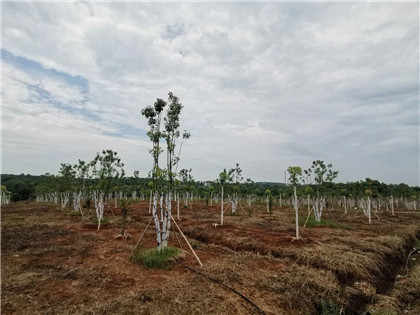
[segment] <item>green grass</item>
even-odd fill
[[[109,221],[107,218],[103,218],[101,221],[101,224],[105,224],[110,222]],[[98,224],[98,220],[96,217],[92,219],[91,222],[97,224]]]
[[[70,214],[70,216],[81,216],[81,212],[79,211],[71,211]]]
[[[134,253],[132,257],[132,261],[143,265],[148,268],[153,269],[163,269],[167,270],[172,268],[173,261],[169,259],[174,257],[180,252],[179,248],[169,246],[168,248],[161,251],[159,251],[156,249],[139,250]]]
[[[306,226],[307,228],[318,227],[329,227],[337,229],[342,229],[351,230],[352,228],[348,226],[337,223],[323,218],[321,218],[320,222],[315,221],[315,216],[311,215],[307,222]],[[305,216],[299,216],[299,224],[300,226],[304,226],[307,217]]]

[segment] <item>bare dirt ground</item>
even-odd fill
[[[394,310],[396,314],[407,311],[413,314],[419,312],[420,286],[420,265],[411,264],[408,277],[398,279],[397,274],[404,274],[407,254],[418,242],[420,235],[420,212],[398,212],[394,218],[388,213],[378,213],[380,220],[375,218],[370,226],[363,214],[352,212],[344,215],[342,210],[326,210],[323,217],[340,224],[341,228],[318,227],[301,229],[302,240],[294,240],[294,212],[287,208],[275,208],[272,218],[265,212],[265,205],[255,205],[251,217],[245,204],[241,206],[237,215],[226,215],[224,226],[213,226],[220,221],[220,204],[211,207],[201,203],[194,203],[191,208],[182,208],[179,224],[195,249],[204,266],[200,268],[192,254],[188,251],[182,263],[206,274],[239,292],[251,300],[266,314],[338,314],[342,309],[348,314],[357,314],[372,308],[378,313],[387,310]],[[1,308],[2,314],[244,314],[261,313],[257,308],[227,288],[176,263],[171,270],[151,270],[129,262],[130,253],[150,219],[147,202],[133,204],[126,232],[133,236],[133,240],[114,239],[121,230],[119,209],[107,210],[106,217],[111,223],[103,224],[100,231],[90,222],[52,205],[29,203],[15,203],[1,208]],[[145,248],[155,247],[155,234],[152,222],[141,244]],[[180,246],[172,232],[170,241],[173,246]],[[182,249],[188,250],[186,243],[181,241]]]

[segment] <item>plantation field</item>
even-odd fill
[[[212,314],[339,314],[341,309],[347,314],[359,314],[370,308],[374,314],[397,314],[407,311],[412,314],[420,314],[420,274],[419,254],[416,262],[409,262],[409,276],[401,278],[397,275],[405,275],[406,256],[414,246],[420,247],[420,211],[396,211],[396,217],[380,211],[369,225],[362,211],[350,210],[346,216],[342,209],[326,209],[323,214],[323,225],[317,227],[310,219],[307,228],[301,228],[301,240],[294,239],[294,212],[291,208],[274,206],[272,217],[266,212],[265,204],[253,205],[252,211],[244,204],[240,204],[236,215],[226,215],[223,227],[213,223],[220,223],[220,204],[209,206],[197,201],[189,208],[182,208],[178,223],[202,262],[204,267],[199,266],[179,232],[170,234],[170,245],[184,249],[178,259],[185,265],[174,261],[171,270],[150,269],[129,261],[129,256],[151,217],[148,213],[148,202],[132,204],[126,231],[133,239],[116,239],[121,230],[120,208],[105,207],[105,216],[109,223],[102,224],[100,231],[89,219],[95,217],[95,209],[82,222],[82,217],[53,205],[21,202],[1,206],[1,269],[2,285],[1,300],[2,314]],[[140,244],[140,248],[154,248],[156,240],[153,221]],[[302,227],[307,215],[306,209],[300,209]],[[221,283],[237,291],[254,303],[253,305]],[[188,266],[218,281],[214,281],[183,266]],[[173,214],[176,220],[176,209]]]

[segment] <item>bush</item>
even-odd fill
[[[170,259],[175,256],[180,252],[179,248],[169,246],[168,248],[161,251],[159,251],[156,249],[139,250],[134,253],[132,257],[132,261],[143,265],[148,268],[153,269],[171,269],[174,261]]]

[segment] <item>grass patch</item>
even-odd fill
[[[103,218],[101,221],[101,224],[105,224],[110,222],[109,221],[107,218]],[[95,216],[95,218],[91,219],[91,222],[95,224],[98,224],[98,220]]]
[[[312,215],[311,215],[308,220],[306,224],[306,227],[310,228],[315,227],[329,227],[337,229],[342,229],[349,230],[353,229],[349,226],[340,224],[323,218],[321,218],[320,222],[316,221],[314,216]],[[307,217],[305,216],[300,216],[299,219],[299,224],[300,226],[304,226]]]
[[[148,268],[153,269],[163,269],[167,270],[172,268],[173,262],[170,258],[176,256],[180,252],[179,248],[169,246],[168,248],[161,251],[159,251],[156,249],[139,250],[134,253],[132,257],[132,261],[143,265]]]
[[[81,212],[79,211],[72,211],[71,213],[70,211],[70,216],[81,216]]]

